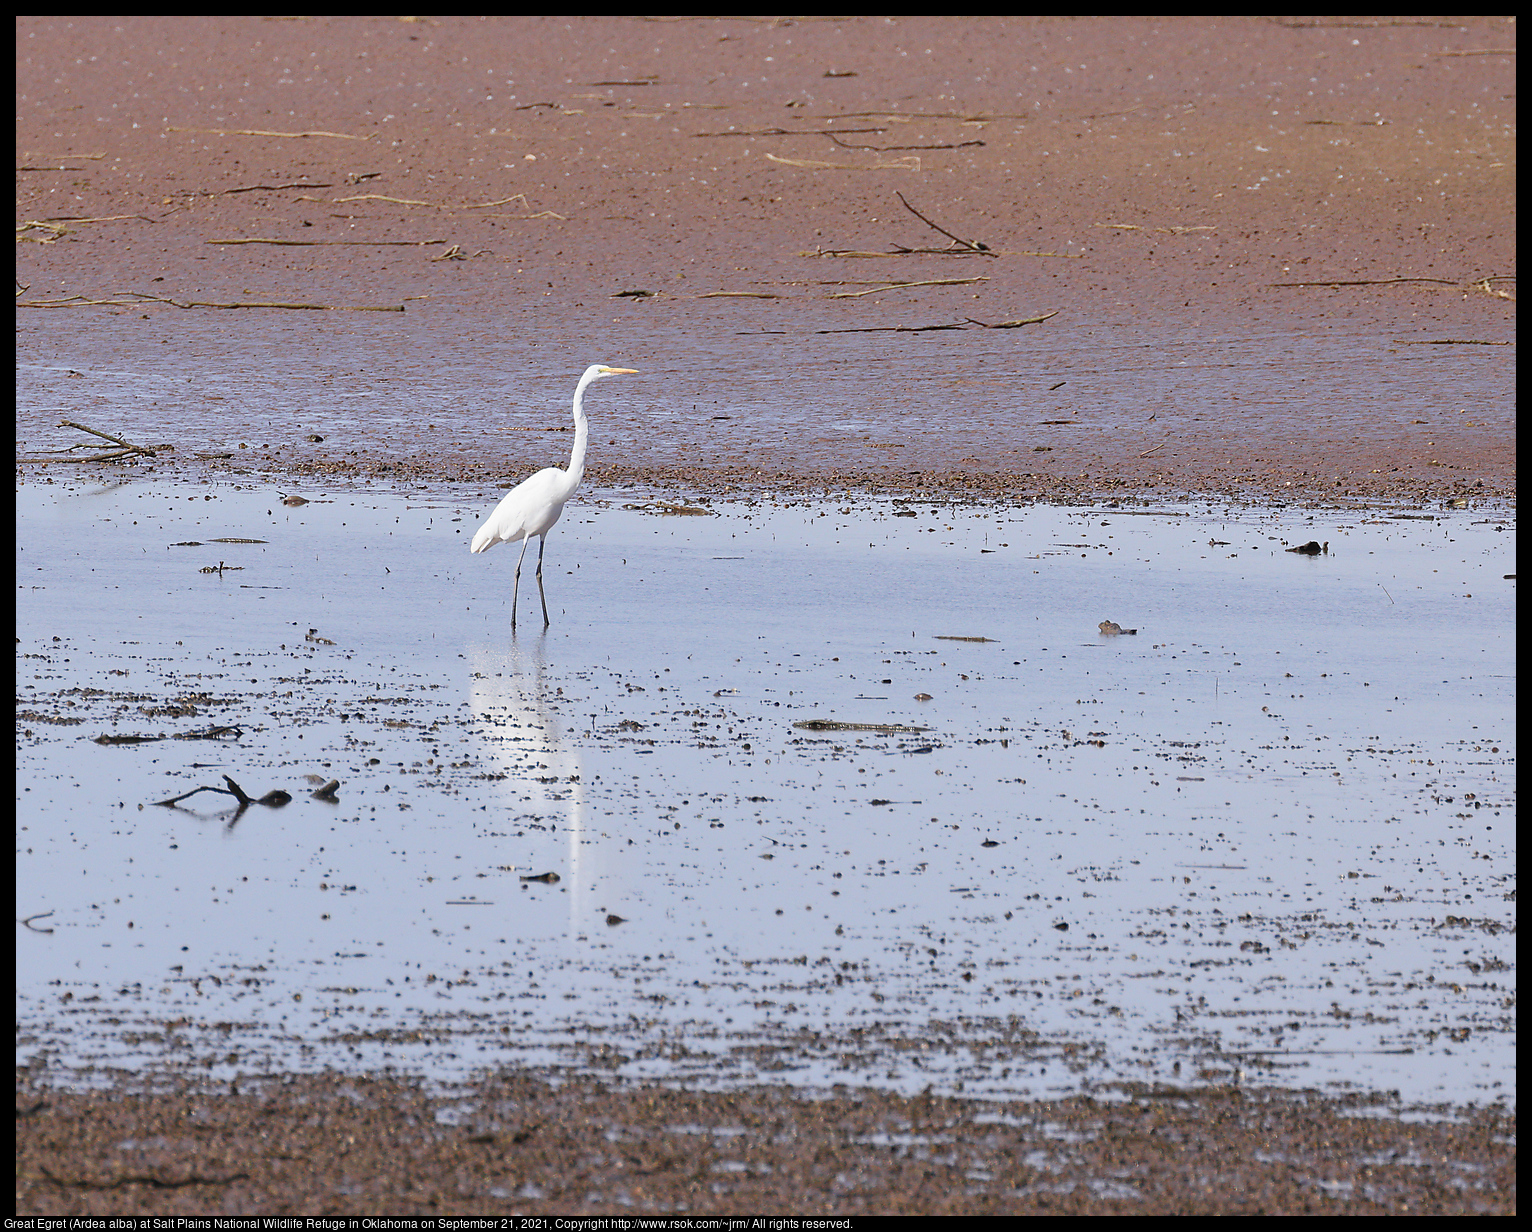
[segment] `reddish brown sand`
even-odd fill
[[[1490,352],[1508,374],[1514,326],[1514,23],[1504,19],[845,19],[21,17],[18,21],[18,224],[18,275],[27,305],[75,296],[116,304],[19,309],[18,355],[42,362],[59,334],[117,316],[153,326],[219,310],[130,301],[129,289],[176,301],[398,306],[584,333],[612,329],[629,342],[598,357],[620,363],[644,332],[694,339],[770,328],[813,347],[817,330],[968,323],[1000,323],[1058,311],[1025,335],[1065,353],[1093,328],[1139,327],[1207,341],[1281,334],[1396,354]],[[29,1072],[18,1084],[17,1208],[20,1214],[638,1212],[1514,1213],[1515,1115],[1479,1112],[1451,1122],[1354,1115],[1342,1101],[1202,1089],[1175,1099],[994,1105],[843,1092],[818,1100],[761,1087],[723,1096],[493,1076],[468,1100],[478,1111],[454,1128],[434,1117],[450,1101],[382,1080],[272,1079],[240,1092],[177,1084],[157,1095],[57,1091]],[[896,469],[794,437],[738,458],[677,457],[657,442],[592,465],[594,481],[812,489],[829,469],[844,486],[993,495],[1216,490],[1282,497],[1453,499],[1515,495],[1514,409],[1509,396],[1461,407],[1366,417],[1333,406],[1303,425],[1162,416],[1164,447],[1108,432],[1011,457],[985,438],[913,443]],[[452,479],[501,475],[469,438],[426,444],[413,437],[269,466]],[[950,241],[901,207],[896,190],[945,228],[998,254],[840,257],[815,250],[945,247]],[[836,283],[982,278],[989,281],[831,301]],[[22,409],[23,437],[58,422],[53,403]],[[221,239],[322,240],[320,245],[210,244]],[[355,240],[443,242],[422,246],[339,245]]]
[[[129,290],[190,302],[405,306],[435,332],[425,366],[396,372],[374,350],[342,365],[411,384],[452,382],[467,355],[465,333],[499,322],[506,353],[524,356],[540,337],[597,340],[591,354],[525,357],[559,392],[590,358],[636,366],[668,354],[700,368],[748,334],[773,331],[809,353],[830,345],[816,331],[1005,322],[1058,313],[1021,331],[1016,366],[1074,366],[1123,330],[1196,347],[1210,372],[1225,367],[1231,341],[1265,339],[1274,363],[1263,396],[1146,396],[1126,423],[1095,421],[1089,401],[1056,415],[1079,423],[1022,442],[946,409],[984,394],[934,357],[929,334],[876,333],[879,374],[932,374],[935,387],[902,396],[943,428],[868,446],[797,431],[747,443],[739,416],[686,441],[628,424],[621,456],[595,451],[589,478],[711,488],[844,486],[1000,497],[1193,490],[1284,497],[1445,499],[1513,495],[1514,23],[1507,20],[1032,19],[246,18],[20,18],[18,73],[19,220],[66,226],[59,239],[17,246],[24,302],[131,300]],[[245,459],[275,470],[485,481],[549,460],[464,417],[434,432],[379,434]],[[172,355],[187,316],[219,311],[142,305],[22,309],[21,357],[79,363],[46,338],[88,314],[143,318],[145,354]],[[1312,388],[1354,382],[1344,396],[1284,397],[1300,375],[1282,364],[1286,341],[1330,347]],[[819,256],[816,251],[948,248],[952,242],[907,211],[894,194],[993,255]],[[52,391],[21,433],[30,445],[63,437]],[[1416,373],[1441,370],[1409,406],[1385,393],[1399,364]],[[869,284],[981,277],[988,281],[831,300]],[[284,309],[223,312],[224,345],[239,353],[239,319]],[[343,314],[325,314],[326,346],[349,347]],[[1001,336],[968,324],[961,337],[980,347]]]

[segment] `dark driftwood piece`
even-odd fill
[[[155,802],[158,806],[173,807],[191,796],[204,791],[230,795],[237,799],[239,807],[236,813],[235,820],[252,804],[261,804],[270,807],[280,807],[290,802],[292,797],[286,792],[279,789],[274,789],[258,799],[250,797],[232,778],[224,774],[223,778],[228,788],[201,786],[179,796],[167,800]]]
[[[66,456],[62,454],[43,457],[25,456],[16,458],[17,463],[29,463],[118,461],[129,457],[144,456],[156,456],[156,449],[136,445],[120,437],[72,421],[64,420],[58,426],[73,428],[103,438],[121,447],[108,453],[85,456]]]

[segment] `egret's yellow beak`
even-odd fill
[[[624,374],[637,374],[639,370],[604,366],[600,369],[603,375]]]

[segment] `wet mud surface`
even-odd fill
[[[1402,1118],[1365,1100],[1331,1101],[1274,1093],[1136,1090],[1105,1101],[1086,1098],[1002,1106],[932,1094],[910,1098],[873,1090],[840,1090],[817,1097],[761,1085],[725,1094],[613,1084],[589,1077],[552,1085],[526,1074],[505,1074],[460,1091],[432,1094],[398,1079],[321,1077],[215,1085],[176,1080],[106,1102],[84,1093],[22,1085],[18,1091],[17,1207],[61,1214],[471,1214],[525,1212],[705,1215],[753,1210],[800,1214],[1387,1214],[1396,1213],[1507,1214],[1515,1211],[1515,1118],[1499,1110]]]
[[[1212,20],[751,20],[26,17],[18,21],[18,457],[54,457],[99,429],[154,450],[83,482],[74,463],[23,462],[18,485],[18,1206],[40,1212],[700,1211],[1514,1211],[1514,196],[1513,25]],[[548,546],[549,632],[508,636],[511,550],[470,559],[466,537],[511,482],[568,454],[568,392],[592,360],[641,369],[593,395],[589,482]],[[199,792],[234,782],[260,805]]]
[[[467,19],[21,18],[18,69],[19,208],[21,304],[21,308],[19,434],[30,454],[78,442],[58,414],[190,455],[256,449],[265,465],[306,473],[481,479],[544,464],[543,441],[518,434],[562,427],[573,377],[590,361],[640,368],[645,383],[605,399],[591,470],[597,481],[1064,496],[1138,490],[1416,499],[1513,493],[1513,25],[1497,20],[1352,25],[1243,19],[660,21],[621,18]],[[171,306],[330,305],[348,311]]]

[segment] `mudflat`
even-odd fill
[[[60,1214],[304,1214],[430,1215],[504,1213],[713,1215],[749,1211],[802,1215],[909,1214],[1487,1214],[1515,1212],[1515,1115],[1491,1108],[1458,1118],[1397,1118],[1363,1098],[1347,1101],[1225,1088],[1012,1104],[840,1088],[814,1097],[775,1085],[713,1093],[522,1074],[490,1075],[470,1090],[434,1093],[398,1079],[290,1076],[229,1086],[184,1080],[111,1096],[22,1086],[18,1091],[17,1210]]]
[[[1514,21],[1491,19],[1038,18],[652,19],[617,17],[271,18],[23,17],[18,24],[21,430],[29,449],[58,438],[58,407],[121,393],[109,377],[79,371],[80,330],[121,370],[169,363],[190,386],[148,429],[184,458],[224,428],[250,446],[240,464],[297,472],[481,480],[547,461],[534,442],[505,441],[503,412],[474,389],[499,372],[549,418],[587,362],[621,362],[657,375],[646,405],[608,411],[617,448],[593,448],[590,478],[710,488],[841,486],[1018,497],[1152,490],[1349,499],[1499,497],[1514,493]],[[198,395],[205,364],[238,381],[241,367],[311,374],[329,390],[400,391],[398,426],[326,433],[325,449],[302,449],[293,384],[257,419]],[[195,409],[196,434],[163,423]],[[866,432],[818,430],[850,418]]]

